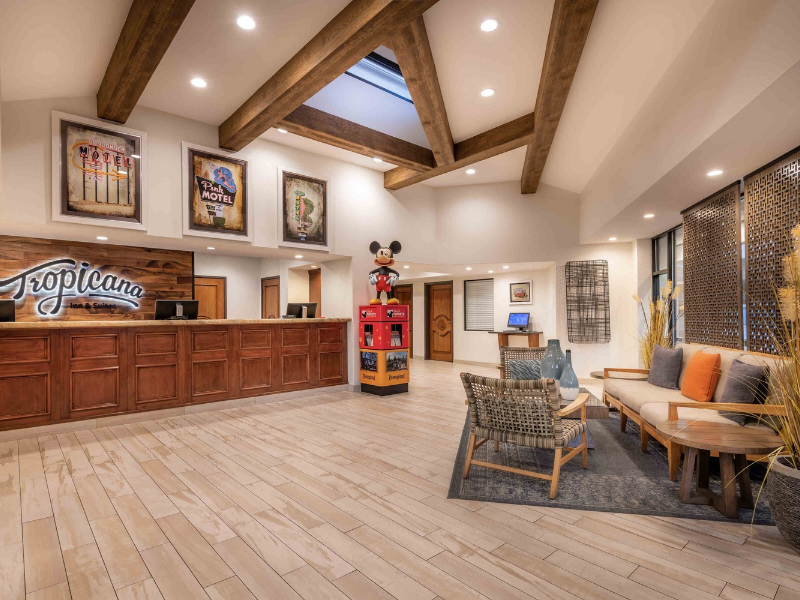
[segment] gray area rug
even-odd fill
[[[576,457],[561,468],[558,498],[549,500],[549,482],[479,466],[472,466],[469,479],[463,480],[462,475],[469,435],[469,414],[466,419],[450,485],[449,498],[561,508],[724,521],[730,521],[711,506],[684,504],[678,500],[679,482],[669,481],[666,448],[651,439],[647,453],[641,453],[639,427],[629,421],[626,433],[620,433],[618,413],[612,412],[608,420],[589,421],[595,448],[589,451],[589,469],[582,469],[580,457]],[[499,452],[494,452],[493,444],[485,443],[475,453],[475,459],[548,474],[552,472],[553,451],[527,448],[501,443]],[[764,492],[756,507],[754,523],[774,525]],[[757,495],[766,471],[764,465],[750,465],[753,494]],[[720,487],[718,460],[711,458],[711,488],[719,493]],[[751,509],[739,509],[739,521],[749,523],[754,514]]]

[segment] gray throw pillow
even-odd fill
[[[522,360],[518,359],[516,360],[509,360],[507,363],[509,374],[511,379],[520,380],[533,380],[541,378],[540,360]]]
[[[749,404],[762,403],[766,400],[768,388],[769,369],[763,366],[747,364],[738,360],[733,361],[728,373],[727,382],[719,401],[723,403]],[[720,414],[741,425],[745,424],[748,414],[721,412]]]
[[[681,372],[683,352],[683,348],[669,349],[656,345],[654,350],[647,382],[652,385],[669,389],[679,389],[678,384],[678,380]]]

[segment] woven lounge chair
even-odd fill
[[[528,380],[495,379],[462,373],[461,377],[466,392],[471,421],[469,442],[463,476],[466,480],[469,476],[471,466],[477,465],[551,481],[550,494],[551,500],[557,497],[560,467],[581,452],[584,469],[588,467],[588,447],[585,404],[589,395],[584,393],[562,410],[553,379]],[[522,446],[554,450],[554,461],[552,475],[519,469],[497,464],[473,460],[475,450],[490,439],[496,442],[495,452],[499,442],[512,443]],[[562,449],[580,434],[582,441],[581,445],[562,456]],[[581,416],[580,420],[562,418],[579,409]]]
[[[507,379],[511,379],[508,364],[508,360],[541,360],[547,349],[546,347],[533,348],[527,347],[500,346],[500,368],[501,378]]]

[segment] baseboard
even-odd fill
[[[476,366],[480,366],[490,368],[497,368],[499,363],[491,363],[474,361],[458,360],[454,360],[453,363],[456,364],[463,364]]]

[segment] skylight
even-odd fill
[[[375,87],[413,104],[410,93],[397,63],[383,57],[373,52],[350,68],[345,74]]]

